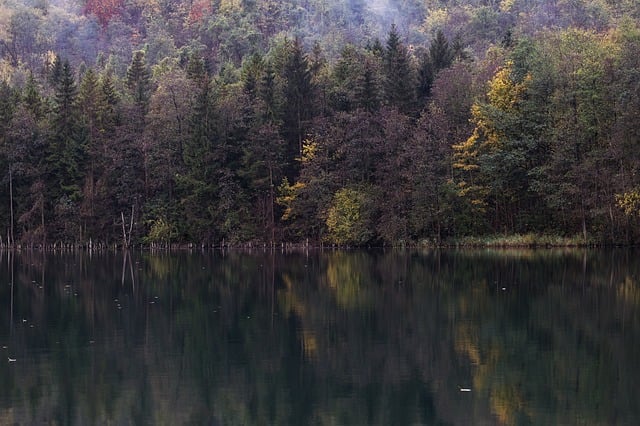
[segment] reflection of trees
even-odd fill
[[[638,322],[638,304],[624,313],[625,300],[619,296],[627,293],[628,281],[618,284],[628,272],[637,274],[637,265],[618,258],[613,262],[598,254],[587,253],[578,257],[566,256],[550,258],[535,257],[526,261],[501,259],[505,266],[501,271],[512,271],[501,276],[491,272],[477,275],[472,285],[477,291],[460,293],[460,306],[474,306],[460,311],[463,323],[457,330],[457,349],[473,363],[474,390],[481,395],[480,403],[489,405],[496,418],[503,424],[572,424],[576,422],[587,424],[631,424],[640,413],[630,394],[633,388],[630,378],[638,378],[639,371],[634,360],[640,354],[639,347],[634,338],[640,330]]]
[[[0,360],[0,423],[127,424],[439,424],[503,423],[508,424],[626,423],[639,415],[634,396],[635,383],[640,376],[636,361],[640,352],[640,269],[631,255],[579,252],[337,252],[279,255],[269,253],[192,255],[132,255],[133,287],[128,265],[122,284],[122,256],[111,254],[97,256],[21,254],[14,259],[14,331],[9,333],[9,286],[1,286],[0,344],[7,344],[19,361],[11,365]],[[5,259],[0,265],[0,282],[4,283],[10,266]],[[460,386],[473,388],[470,394],[459,393]]]

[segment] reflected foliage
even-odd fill
[[[45,421],[60,424],[131,423],[218,424],[570,424],[577,418],[587,424],[633,424],[640,416],[633,392],[640,374],[636,361],[640,353],[640,275],[634,251],[345,252],[341,251],[282,253],[258,251],[250,253],[157,254],[45,255],[38,253],[4,254],[0,267],[0,341],[3,358],[0,364],[0,422],[21,424]]]

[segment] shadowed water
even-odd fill
[[[0,265],[0,424],[328,425],[639,424],[638,390],[640,381],[640,266],[636,251],[544,251],[487,251],[427,252],[399,251],[279,253],[251,252],[152,254],[82,254],[4,253]]]

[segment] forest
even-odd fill
[[[188,0],[0,0],[0,230],[2,245],[204,245],[327,244],[345,246],[386,245],[440,245],[475,237],[509,235],[561,237],[584,243],[635,244],[640,239],[640,8],[635,0]]]

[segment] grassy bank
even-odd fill
[[[566,237],[555,235],[544,235],[529,233],[527,234],[499,235],[479,236],[474,236],[451,239],[444,242],[443,246],[452,247],[555,247],[581,247],[597,245],[600,243],[590,238],[585,239],[580,235],[570,237]]]

